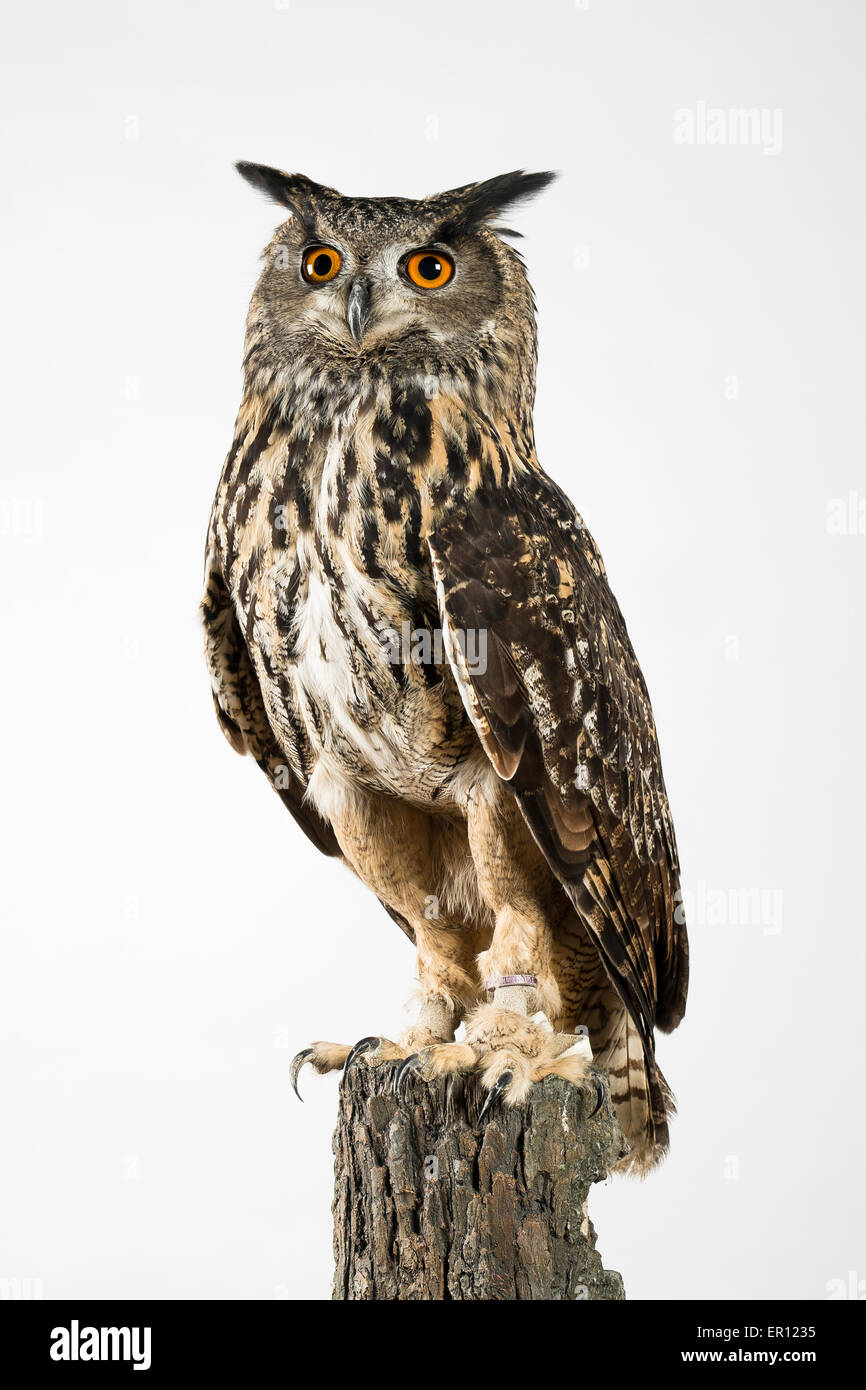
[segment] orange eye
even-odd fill
[[[313,246],[304,253],[302,264],[302,273],[304,278],[308,283],[319,284],[324,283],[334,278],[341,268],[341,258],[339,254],[334,248],[325,246]]]
[[[441,252],[428,249],[423,249],[410,254],[405,264],[405,271],[412,283],[420,287],[429,289],[438,288],[446,284],[453,275],[454,264],[450,257]]]

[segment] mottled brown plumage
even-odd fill
[[[517,1103],[534,1080],[553,1071],[580,1083],[587,1067],[575,1030],[586,1026],[596,1056],[610,1071],[612,1091],[638,1167],[654,1162],[666,1145],[670,1095],[654,1059],[654,1028],[672,1029],[684,1014],[688,947],[677,907],[677,856],[649,697],[597,549],[571,504],[537,463],[532,426],[536,355],[533,299],[521,260],[491,224],[506,206],[542,187],[550,176],[514,174],[423,200],[345,198],[302,177],[241,165],[244,175],[291,212],[268,248],[248,320],[243,401],[209,525],[204,610],[210,672],[219,721],[235,749],[252,753],[309,837],[326,854],[340,857],[370,886],[417,946],[421,997],[418,1020],[397,1044],[376,1038],[363,1054],[371,1064],[412,1055],[422,1075],[478,1068],[495,1094]],[[409,257],[421,249],[450,277],[437,289],[411,280]],[[302,1055],[321,1071],[344,1063],[349,1048],[322,1042]],[[535,975],[537,985],[499,985],[489,1002],[484,981],[510,975]],[[304,278],[320,248],[326,284]],[[465,1042],[451,1041],[465,1018]]]

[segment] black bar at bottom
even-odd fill
[[[323,1326],[297,1302],[57,1301],[0,1302],[0,1367],[62,1380],[70,1375],[130,1375],[142,1381],[193,1373],[198,1380],[278,1371],[292,1378],[333,1372],[342,1352],[347,1363],[384,1375],[393,1357],[392,1374],[402,1382],[412,1374],[393,1315],[381,1326],[372,1308],[347,1326],[345,1306],[320,1304],[320,1316],[333,1319],[334,1338],[322,1339]],[[544,1342],[535,1340],[548,1329],[555,1336],[556,1360],[572,1345],[575,1374],[583,1378],[584,1352],[611,1358],[611,1369],[659,1374],[674,1366],[764,1367],[775,1370],[809,1366],[825,1376],[852,1359],[860,1321],[851,1302],[767,1301],[578,1303],[569,1310],[558,1304],[524,1306],[517,1325],[512,1314],[499,1332],[497,1314],[479,1306],[464,1331],[479,1338],[475,1344],[485,1372],[500,1354],[543,1356]],[[442,1358],[447,1326],[437,1314],[435,1342],[418,1344],[420,1378],[457,1376]],[[403,1324],[411,1336],[426,1337],[423,1313],[422,1324]],[[544,1374],[543,1366],[526,1366],[523,1373]],[[430,1356],[442,1369],[433,1372]]]

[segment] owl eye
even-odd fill
[[[303,257],[302,264],[302,273],[304,278],[308,283],[321,284],[333,279],[339,271],[342,263],[340,255],[334,248],[320,245],[308,248]]]
[[[405,261],[404,268],[409,279],[417,286],[429,289],[438,288],[446,284],[452,277],[454,270],[454,261],[444,253],[428,249],[423,249],[411,253]]]

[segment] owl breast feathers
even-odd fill
[[[346,198],[301,176],[245,164],[239,171],[289,213],[267,249],[248,317],[242,403],[209,525],[203,613],[217,718],[235,750],[252,754],[314,845],[352,868],[415,943],[420,986],[417,1018],[396,1042],[373,1034],[358,1045],[316,1042],[295,1059],[322,1072],[347,1064],[395,1065],[395,1076],[478,1072],[489,1103],[518,1104],[548,1074],[580,1084],[608,1085],[631,1149],[622,1165],[643,1172],[666,1151],[672,1098],[655,1059],[654,1030],[676,1027],[687,1001],[688,948],[679,895],[676,845],[648,692],[597,548],[574,508],[537,462],[532,424],[536,363],[535,306],[522,261],[496,222],[506,208],[543,188],[551,175],[510,174],[419,200]]]

